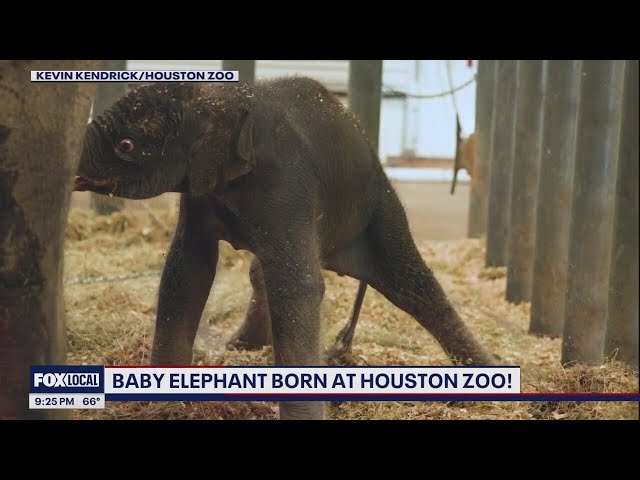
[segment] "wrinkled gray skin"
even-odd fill
[[[235,345],[256,348],[273,341],[275,365],[322,365],[319,309],[325,288],[320,269],[331,270],[366,282],[401,309],[409,313],[437,339],[456,364],[493,364],[492,358],[478,344],[451,305],[439,283],[421,258],[410,234],[404,209],[356,120],[331,93],[314,80],[302,78],[272,80],[253,87],[230,84],[156,84],[135,90],[89,124],[75,188],[135,199],[154,197],[165,192],[182,192],[178,224],[162,276],[151,362],[157,365],[190,365],[194,337],[216,273],[219,240],[226,240],[236,248],[249,250],[256,256],[249,273],[254,292],[244,322],[232,340]],[[324,419],[324,402],[280,402],[281,419]]]

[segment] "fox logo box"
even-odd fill
[[[79,366],[66,365],[62,366],[32,366],[30,374],[31,383],[30,388],[30,393],[104,393],[104,367],[100,366]]]

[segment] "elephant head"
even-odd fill
[[[89,191],[134,199],[150,198],[166,192],[177,192],[202,195],[212,192],[222,184],[251,172],[255,165],[253,150],[253,118],[247,100],[228,95],[232,87],[186,83],[167,83],[140,87],[119,100],[107,111],[97,117],[88,125],[74,187],[76,191]]]

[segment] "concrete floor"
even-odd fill
[[[455,195],[450,195],[450,182],[420,182],[394,181],[392,182],[407,213],[411,230],[416,241],[427,240],[457,240],[466,238],[468,209],[469,203],[469,183],[457,184]]]
[[[466,231],[469,197],[469,183],[461,183],[457,185],[455,195],[449,195],[450,182],[392,181],[397,193],[406,210],[412,232],[416,241],[429,240],[456,240],[466,238]],[[126,207],[133,209],[143,209],[145,204],[151,208],[171,208],[177,210],[178,199],[176,194],[166,194],[153,199],[141,201],[126,201]],[[74,192],[72,196],[72,206],[89,208],[89,192]]]

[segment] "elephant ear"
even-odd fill
[[[236,142],[236,158],[232,158],[229,165],[223,166],[224,180],[227,182],[234,180],[251,172],[256,167],[253,143],[253,117],[249,111],[241,110],[241,116],[239,133]]]
[[[224,184],[239,178],[251,172],[256,166],[253,142],[253,115],[248,111],[243,109],[240,113],[239,127],[232,134],[232,150],[228,151],[228,141],[223,138],[222,129],[212,125],[210,129],[193,143],[191,150],[191,160],[190,171],[188,175],[189,187],[189,192],[195,195],[204,195],[216,191],[220,191],[224,188]]]

